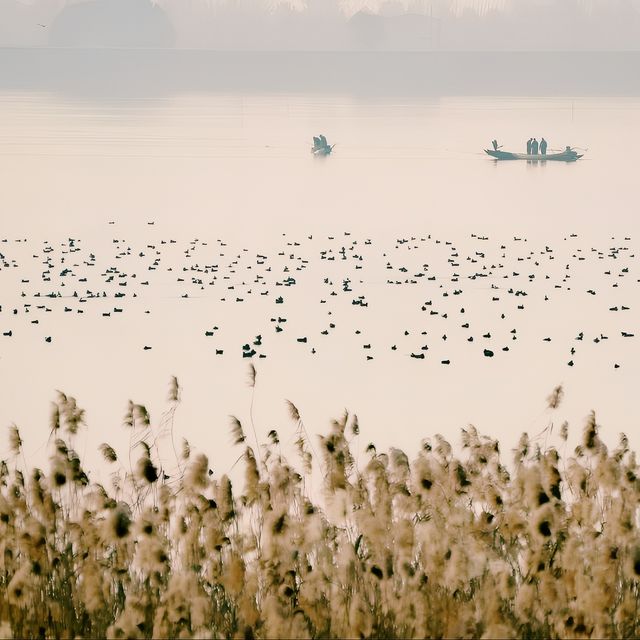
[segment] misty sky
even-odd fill
[[[588,50],[637,50],[640,42],[640,0],[154,0],[0,0],[0,47],[111,47],[198,48],[228,50]]]

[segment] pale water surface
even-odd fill
[[[469,423],[512,444],[521,431],[539,432],[551,421],[544,400],[554,385],[564,382],[568,396],[555,422],[567,418],[576,433],[589,409],[596,409],[609,443],[623,430],[633,436],[639,426],[636,394],[640,377],[640,337],[620,338],[639,327],[637,153],[640,143],[640,100],[633,98],[502,98],[488,97],[361,99],[338,95],[177,95],[169,98],[92,100],[31,93],[2,95],[0,106],[1,253],[18,265],[0,270],[0,330],[13,330],[12,337],[0,336],[0,426],[16,422],[22,430],[28,456],[37,461],[48,434],[48,403],[57,388],[75,396],[87,410],[89,429],[83,444],[90,459],[98,442],[128,443],[121,425],[128,398],[146,404],[156,420],[164,409],[169,376],[177,375],[185,391],[176,429],[210,454],[219,472],[233,465],[227,415],[235,414],[248,424],[251,395],[241,345],[261,333],[267,359],[253,359],[259,372],[252,413],[260,437],[276,427],[285,443],[293,432],[283,399],[298,405],[309,431],[319,432],[346,408],[359,414],[362,448],[370,441],[415,449],[421,438],[439,431],[456,442],[458,429]],[[105,288],[97,276],[112,264],[138,273],[123,299],[87,302],[84,315],[62,311],[69,299],[48,300],[36,326],[21,305],[46,303],[32,295],[60,289],[59,269],[42,283],[43,250],[50,242],[52,260],[59,261],[75,238],[83,260],[96,255],[95,272],[78,261],[74,290]],[[499,318],[488,281],[470,281],[471,263],[461,263],[459,283],[451,282],[451,246],[464,258],[482,250],[505,272],[531,273],[532,254],[551,248],[556,261],[539,267],[537,280],[492,281],[508,299],[507,287],[527,289],[529,298],[509,300],[505,321]],[[544,135],[555,149],[568,144],[588,148],[584,160],[574,164],[494,163],[481,152],[494,136],[509,150],[522,150],[527,137]],[[218,263],[228,268],[239,255],[237,290],[223,292],[226,281],[206,290],[176,281],[185,265]],[[396,287],[387,284],[389,259],[397,280],[401,264],[414,271],[426,262],[437,280]],[[310,136],[322,132],[337,145],[333,156],[319,161],[309,155]],[[324,263],[320,251],[345,247],[364,258],[362,271],[355,271],[355,261]],[[145,272],[153,255],[149,245],[162,249],[162,274]],[[419,306],[430,298],[451,319],[424,315]],[[411,359],[425,329],[430,347],[426,360]],[[481,333],[492,332],[496,356],[483,358]],[[476,328],[473,352],[459,328],[466,319]],[[287,316],[286,330],[276,336],[270,317]],[[256,264],[257,254],[267,256],[274,270],[268,275]],[[259,271],[271,282],[250,287],[249,277]],[[334,321],[336,332],[322,344],[320,331]],[[352,295],[341,292],[344,276],[356,282]],[[291,274],[298,282],[292,288],[274,286]],[[339,295],[331,299],[323,278],[330,277]],[[356,295],[365,295],[368,308],[351,305]],[[401,342],[405,328],[416,338],[411,344]],[[362,346],[371,343],[373,360],[366,360]],[[214,339],[203,336],[214,325],[220,328]],[[571,368],[570,347],[581,348]],[[441,298],[459,286],[460,298]],[[281,271],[308,260],[301,271]],[[601,331],[610,341],[592,343]],[[122,314],[101,315],[116,305]],[[114,257],[129,247],[131,256]]]

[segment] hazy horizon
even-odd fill
[[[161,97],[187,93],[288,94],[361,96],[380,98],[422,96],[540,96],[576,98],[582,96],[640,96],[639,53],[629,52],[556,53],[538,52],[493,53],[489,52],[394,52],[220,52],[165,50],[144,50],[2,49],[0,53],[0,92],[43,92],[108,100],[119,97]]]
[[[188,3],[176,0],[4,0],[0,5],[0,47],[113,47],[198,49],[232,51],[474,51],[637,51],[640,40],[640,2],[635,0],[493,0],[198,0]]]
[[[0,0],[0,174],[3,178],[0,247],[0,534],[3,540],[0,637],[213,638],[637,637],[640,626],[640,437],[635,396],[640,378],[640,284],[636,154],[640,140],[640,0]]]

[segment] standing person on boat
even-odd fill
[[[532,138],[529,138],[527,142],[526,148],[527,150],[527,155],[530,155],[532,151]]]
[[[494,150],[497,151],[499,147],[498,143],[496,139],[492,140],[492,145]]]
[[[540,147],[540,152],[542,155],[546,155],[547,147],[547,141],[543,138],[542,137],[540,144],[539,149]]]
[[[532,142],[531,143],[531,153],[532,155],[536,155],[538,154],[539,144],[536,138],[533,138]]]

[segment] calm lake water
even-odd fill
[[[621,430],[633,437],[639,422],[635,395],[640,379],[640,340],[639,323],[637,166],[636,151],[640,144],[640,100],[635,98],[527,98],[489,97],[358,99],[344,95],[179,95],[163,98],[104,101],[15,92],[0,98],[1,245],[0,296],[0,337],[0,425],[19,424],[29,458],[37,462],[48,436],[49,402],[60,388],[86,408],[89,427],[82,444],[90,461],[99,442],[128,445],[122,422],[128,398],[146,404],[157,421],[165,408],[169,377],[176,374],[184,390],[176,430],[211,455],[217,470],[226,471],[237,458],[230,445],[228,414],[250,421],[251,392],[242,347],[260,337],[253,360],[258,372],[252,415],[260,437],[276,427],[285,443],[294,437],[284,398],[296,403],[309,431],[321,432],[346,408],[360,416],[362,450],[369,441],[414,449],[422,438],[440,432],[456,443],[459,428],[471,423],[511,445],[523,429],[535,433],[566,418],[576,434],[589,410],[596,409],[606,441],[613,443]],[[569,144],[588,149],[579,163],[495,163],[481,152],[495,136],[506,150],[522,151],[529,136],[546,137],[551,150]],[[308,153],[312,135],[322,132],[337,145],[331,158],[315,159]],[[545,396],[560,382],[566,386],[566,401],[556,417],[545,411]],[[106,298],[78,301],[90,290],[108,293]],[[471,279],[483,266],[491,277]],[[65,298],[42,298],[58,290]]]

